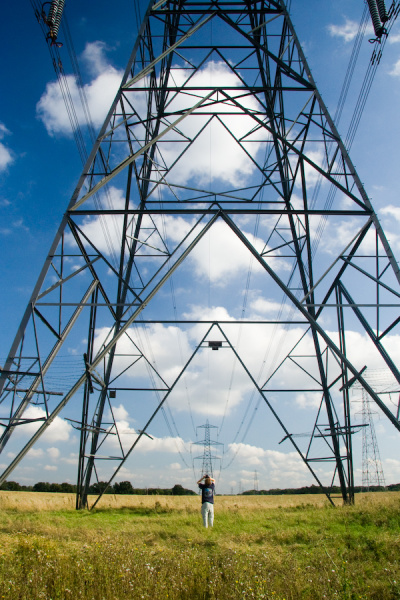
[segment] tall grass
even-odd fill
[[[199,497],[107,497],[101,508],[90,512],[73,510],[73,496],[58,494],[31,494],[3,492],[0,497],[0,600],[75,598],[91,600],[148,599],[250,599],[289,600],[321,598],[347,600],[372,598],[382,600],[400,599],[400,493],[359,495],[355,507],[330,508],[322,496],[295,497],[216,497],[215,527],[207,530],[201,526]]]

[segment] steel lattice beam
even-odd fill
[[[150,424],[186,374],[212,331],[217,331],[315,480],[330,496],[329,485],[320,482],[312,463],[333,463],[332,483],[337,475],[345,503],[354,502],[351,410],[348,389],[356,380],[399,431],[399,418],[366,379],[348,340],[349,321],[355,314],[358,328],[371,339],[378,356],[400,382],[397,366],[384,345],[388,335],[399,329],[400,270],[367,195],[314,82],[283,0],[221,1],[150,2],[118,92],[86,164],[34,290],[0,378],[1,401],[9,413],[2,421],[1,452],[16,429],[30,421],[23,414],[40,394],[46,409],[41,424],[0,477],[2,482],[75,395],[81,400],[81,410],[73,421],[80,432],[77,508],[85,507],[99,461],[110,461],[109,486],[141,440]],[[225,321],[193,320],[164,309],[153,312],[154,299],[200,248],[202,243],[217,227],[224,227],[257,263],[260,285],[284,297],[291,315],[277,319],[237,320],[243,326],[274,324],[282,330],[297,326],[299,334],[291,349],[280,354],[279,342],[266,335],[265,345],[276,343],[277,365],[271,365],[268,376],[258,380],[251,359],[231,342]],[[177,376],[170,382],[139,337],[150,323],[173,323],[180,328],[195,322],[207,329],[182,362]],[[320,393],[319,409],[307,445],[302,448],[270,399],[272,393],[291,395],[302,392]],[[240,154],[239,166],[229,182],[220,174],[204,182],[196,170],[201,140],[215,132]],[[146,391],[158,400],[132,443],[126,443],[113,412],[112,400],[117,392],[139,396]],[[63,399],[55,405],[51,383],[60,349],[79,327],[88,332],[85,357],[72,383],[62,387]],[[351,235],[328,261],[317,254],[322,232],[327,223],[333,236],[341,217],[352,221]],[[243,228],[243,218],[257,224],[264,217],[257,239],[248,235]],[[371,231],[375,237],[375,254],[365,251]],[[324,453],[314,452],[316,438],[324,440]],[[110,436],[117,440],[118,453],[110,454]],[[327,315],[336,322],[328,331],[324,325]],[[212,80],[213,69],[220,73],[220,81]],[[288,384],[282,374],[294,372]],[[317,181],[323,193],[316,194]],[[214,152],[210,143],[210,165]]]

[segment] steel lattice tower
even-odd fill
[[[385,487],[385,480],[378,446],[370,403],[368,395],[364,389],[362,391],[362,422],[364,425],[362,433],[362,486],[364,490],[368,491],[370,487],[375,485]]]
[[[257,472],[255,469],[254,474],[254,491],[257,492],[259,491],[258,477]]]
[[[283,0],[204,0],[152,0],[149,5],[119,89],[64,215],[1,374],[2,429],[0,452],[15,432],[28,430],[21,448],[0,478],[1,483],[71,400],[80,407],[73,421],[80,432],[77,507],[87,506],[88,485],[97,477],[99,464],[108,466],[110,483],[135,449],[165,402],[177,392],[184,375],[190,373],[197,354],[219,349],[212,357],[232,355],[286,440],[330,499],[330,485],[337,479],[345,503],[353,502],[352,428],[348,393],[354,381],[361,385],[396,429],[400,429],[398,415],[366,381],[358,350],[348,332],[356,328],[368,340],[376,361],[389,369],[400,383],[400,374],[384,342],[399,329],[399,267],[367,195],[316,86]],[[201,292],[192,262],[209,238],[227,238],[251,260],[264,301],[283,302],[279,313],[257,313],[255,318],[198,319],[198,338],[172,375],[155,366],[145,336],[148,327],[174,327],[178,335],[196,322],[164,303],[153,307],[165,284],[183,273],[187,279],[185,289]],[[72,344],[84,333],[87,340],[82,366],[73,383],[54,382],[61,349],[67,340]],[[148,411],[134,439],[125,440],[113,411],[114,397]],[[299,395],[318,401],[307,440],[292,414]],[[259,370],[262,358],[246,351],[255,327],[268,370]],[[316,461],[330,474],[323,482],[312,467]],[[329,253],[321,253],[321,239],[336,241]],[[210,175],[202,178],[199,165],[207,157]],[[38,402],[42,408],[36,419],[26,410]],[[285,418],[280,409],[284,403],[294,408]],[[230,163],[230,177],[224,177],[222,165]],[[346,222],[346,237],[341,238],[341,223]]]
[[[220,457],[213,455],[212,448],[218,445],[223,445],[217,441],[211,440],[210,429],[217,429],[217,427],[209,424],[208,419],[206,424],[198,427],[199,428],[204,429],[204,440],[194,443],[204,446],[203,456],[195,457],[195,460],[198,459],[202,461],[201,472],[202,477],[207,474],[211,477],[214,478],[213,471],[213,460],[220,460]]]

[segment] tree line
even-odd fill
[[[130,481],[115,482],[105,490],[107,483],[101,481],[92,484],[89,488],[89,494],[98,495],[103,492],[107,494],[150,495],[198,495],[193,490],[183,488],[181,484],[176,484],[171,488],[134,488]],[[7,491],[23,491],[42,492],[65,493],[77,493],[77,486],[68,482],[60,483],[39,482],[31,486],[25,486],[13,481],[7,481],[0,485],[0,490]],[[242,492],[242,495],[285,495],[308,494],[320,494],[325,492],[319,486],[314,485],[297,488],[291,488],[281,489],[277,488],[268,490],[249,490]],[[388,485],[386,487],[378,486],[369,486],[368,491],[374,492],[385,491],[400,491],[400,483]],[[337,485],[329,489],[330,493],[341,494],[341,489]],[[366,488],[361,486],[354,486],[355,493],[366,491]]]
[[[321,487],[316,485],[309,486],[305,486],[300,488],[293,488],[279,489],[279,488],[267,490],[248,490],[243,492],[243,495],[285,495],[308,494],[318,494],[325,493]],[[386,487],[369,485],[368,490],[362,486],[354,486],[354,492],[357,493],[368,491],[372,492],[387,491],[400,491],[400,483],[384,486]],[[341,488],[338,486],[334,486],[328,489],[330,493],[341,494]]]
[[[107,494],[154,495],[197,495],[193,490],[183,488],[181,484],[176,484],[171,488],[161,489],[163,488],[134,488],[129,481],[116,482],[107,488],[107,483],[100,481],[92,484],[89,488],[89,494],[97,495],[103,492]],[[0,485],[0,490],[7,491],[24,491],[41,492],[64,493],[77,493],[77,485],[66,482],[60,483],[38,482],[31,486],[25,486],[13,481],[7,481]]]

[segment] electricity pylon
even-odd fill
[[[213,461],[221,459],[213,453],[212,448],[218,445],[223,445],[219,442],[211,439],[210,432],[210,428],[216,428],[216,426],[210,425],[207,419],[205,425],[198,426],[198,428],[204,429],[204,439],[200,441],[194,443],[204,446],[203,455],[195,458],[194,460],[202,460],[201,473],[203,475],[209,474],[208,475],[213,478],[214,476]]]
[[[374,422],[368,395],[364,389],[362,391],[362,407],[361,416],[364,427],[362,433],[362,486],[363,490],[369,491],[370,486],[378,486],[385,487],[385,480],[380,455],[379,449],[376,437]]]
[[[22,445],[0,479],[4,480],[65,407],[75,407],[71,421],[80,432],[77,508],[86,506],[90,482],[107,468],[110,484],[140,442],[165,401],[173,397],[185,374],[191,374],[199,354],[221,349],[212,356],[227,356],[227,348],[306,468],[330,499],[330,486],[337,479],[345,503],[353,502],[352,426],[348,393],[354,381],[361,385],[396,429],[400,429],[399,417],[363,376],[368,358],[390,369],[398,382],[400,374],[386,346],[391,335],[399,332],[399,267],[367,195],[316,86],[283,0],[226,1],[152,0],[149,5],[119,89],[61,222],[1,374],[2,428],[0,452],[17,429]],[[166,283],[185,276],[184,290],[194,292],[193,306],[204,291],[196,266],[209,246],[213,265],[219,253],[205,242],[217,239],[229,255],[231,269],[244,254],[253,267],[244,295],[256,290],[263,309],[246,319],[243,312],[226,320],[187,317],[165,302],[157,302]],[[176,362],[179,367],[167,372],[153,358],[146,333],[172,328],[180,336],[196,321],[198,338],[191,351]],[[63,345],[80,347],[83,332],[86,340],[81,366],[72,383],[56,380]],[[114,397],[141,413],[140,429],[127,438],[115,416]],[[309,438],[304,437],[305,426],[292,415],[300,402],[313,406]],[[355,329],[371,351],[362,359]],[[312,468],[315,462],[322,464],[319,474]],[[222,285],[210,276],[209,284]]]

